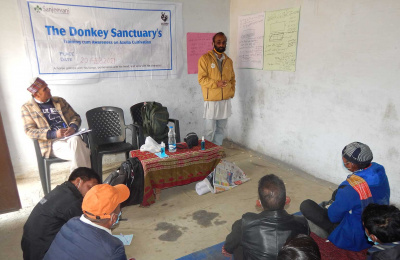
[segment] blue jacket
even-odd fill
[[[111,235],[104,230],[95,227],[81,221],[79,217],[74,217],[65,224],[57,235],[46,254],[43,260],[61,260],[74,259],[79,260],[83,259],[88,260],[112,260],[127,260],[123,243],[117,238]]]
[[[328,209],[328,215],[331,222],[336,223],[340,223],[329,236],[328,239],[335,245],[340,248],[353,251],[359,251],[371,247],[365,235],[365,230],[362,224],[361,217],[362,211],[360,198],[357,192],[346,180],[340,185],[334,201]],[[369,168],[353,173],[361,177],[368,183],[374,203],[389,205],[390,189],[387,177],[383,166],[373,162]]]

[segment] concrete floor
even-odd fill
[[[264,175],[273,173],[281,177],[286,185],[287,195],[291,197],[291,203],[286,209],[290,214],[299,211],[299,205],[305,199],[310,198],[317,201],[328,200],[336,186],[323,180],[317,179],[301,171],[281,162],[245,149],[230,142],[224,142],[224,147],[227,155],[225,159],[236,163],[247,175],[251,180],[229,191],[217,194],[210,193],[200,196],[195,191],[195,183],[163,190],[160,199],[148,208],[142,208],[137,205],[124,208],[122,217],[129,220],[121,221],[119,226],[112,233],[117,234],[134,234],[132,245],[124,247],[128,258],[133,257],[137,260],[158,259],[175,259],[199,250],[224,241],[234,221],[238,219],[246,212],[259,212],[255,207],[257,196],[258,180]],[[16,179],[23,209],[17,212],[0,215],[0,259],[22,259],[22,252],[20,248],[20,242],[22,235],[22,228],[34,205],[43,197],[39,177]],[[65,181],[69,176],[67,163],[64,171],[52,173],[52,183],[53,187]],[[105,172],[103,179],[114,169],[118,167],[119,163],[105,166]]]

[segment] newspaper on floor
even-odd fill
[[[196,184],[196,191],[200,196],[211,191],[213,193],[219,193],[224,191],[229,190],[241,184],[250,180],[245,174],[235,163],[226,160],[222,160],[213,171],[202,181]]]

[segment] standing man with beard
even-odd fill
[[[210,141],[218,145],[221,145],[224,138],[224,134],[228,118],[231,114],[231,98],[233,98],[235,93],[235,74],[233,68],[233,61],[224,53],[226,48],[227,40],[226,36],[221,31],[213,36],[213,50],[209,51],[200,58],[198,62],[198,81],[201,86],[204,100],[204,109],[203,118],[205,118],[205,138]]]
[[[42,156],[46,158],[55,157],[71,161],[70,168],[70,172],[79,167],[84,167],[91,168],[90,151],[87,146],[80,136],[74,136],[64,141],[62,138],[70,136],[77,132],[81,124],[81,118],[69,104],[66,100],[60,97],[53,97],[47,83],[37,76],[27,90],[31,93],[31,98],[21,108],[21,115],[24,126],[24,130],[28,137],[32,139],[37,139],[40,146]]]

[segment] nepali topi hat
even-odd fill
[[[33,94],[34,94],[39,91],[39,89],[47,85],[45,81],[44,81],[38,77],[36,77],[35,79],[34,77],[33,83],[30,85],[31,86],[26,89]]]

